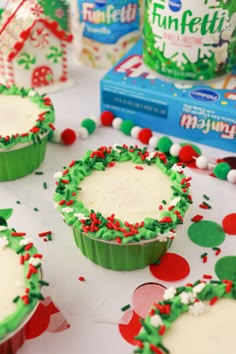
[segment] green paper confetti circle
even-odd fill
[[[235,281],[236,279],[236,256],[226,256],[221,258],[216,262],[215,267],[215,272],[217,276],[220,280],[224,280],[225,279]]]
[[[225,239],[225,233],[223,228],[218,223],[211,221],[205,220],[203,220],[198,222],[191,225],[188,230],[188,235],[191,241],[200,246],[205,247],[214,247],[219,245],[222,244]]]

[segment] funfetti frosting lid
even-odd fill
[[[53,130],[54,130],[53,124],[55,120],[54,112],[54,108],[49,97],[41,95],[34,90],[22,88],[15,86],[7,87],[4,85],[0,85],[0,104],[1,108],[0,123],[0,150],[3,149],[4,151],[8,149],[15,148],[18,143],[22,147],[28,144],[40,144],[41,138]]]

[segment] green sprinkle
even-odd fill
[[[162,204],[165,205],[168,203],[164,200],[162,200]]]
[[[205,252],[206,253],[201,254],[201,258],[203,258],[207,256],[209,254]]]
[[[164,352],[168,354],[169,353],[171,352],[161,343],[158,344],[158,345]]]
[[[161,260],[158,260],[152,264],[157,265],[161,263]]]
[[[207,200],[211,199],[206,195],[204,193],[203,197]]]
[[[45,173],[41,171],[37,171],[36,170],[35,175],[43,175]]]
[[[31,281],[29,283],[31,289],[34,289],[35,287],[34,283]]]
[[[14,304],[15,303],[20,299],[20,296],[16,296],[13,300]]]
[[[47,189],[47,183],[45,181],[43,184],[44,189]]]
[[[130,308],[130,304],[128,304],[124,306],[121,308],[121,311],[125,311]]]
[[[49,286],[49,283],[43,280],[40,280],[37,282],[43,286]]]
[[[22,245],[17,251],[16,249],[16,253],[19,254],[20,253],[25,249],[25,245]]]
[[[212,208],[211,205],[210,205],[207,203],[203,201],[203,203],[202,204],[206,206],[210,209]]]
[[[22,204],[21,203],[19,200],[15,202],[18,204]]]
[[[38,207],[37,209],[35,206],[34,211],[38,211]]]
[[[213,247],[212,249],[216,251],[221,249],[218,247]]]
[[[52,237],[50,232],[47,236],[48,240],[51,241],[52,241]]]

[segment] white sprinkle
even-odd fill
[[[195,298],[193,293],[192,292],[188,292],[185,291],[181,292],[179,296],[180,298],[181,303],[185,304],[189,304],[193,302]]]
[[[166,300],[172,299],[175,295],[177,291],[176,290],[174,287],[170,287],[166,289],[163,296],[163,299]]]
[[[189,313],[192,315],[196,316],[201,315],[205,313],[209,310],[209,305],[208,305],[201,301],[197,301],[199,302],[196,302],[190,306],[189,307]]]
[[[74,211],[74,209],[70,207],[64,207],[64,209],[63,207],[61,211],[64,213],[70,213]]]
[[[28,263],[34,265],[32,266],[37,266],[42,263],[41,262],[40,258],[30,257],[28,261]]]
[[[0,250],[3,250],[9,243],[9,242],[6,236],[4,236],[0,238]]]
[[[30,238],[25,238],[21,240],[20,239],[20,244],[21,246],[26,245],[32,242],[33,240]]]
[[[59,171],[55,173],[53,177],[54,178],[58,179],[62,177],[63,176],[63,172]]]
[[[75,213],[74,216],[78,218],[80,220],[85,220],[90,218],[86,217],[83,213]]]
[[[152,326],[157,327],[158,327],[163,324],[162,320],[160,316],[161,315],[156,314],[152,316],[151,315],[150,321],[152,325]]]

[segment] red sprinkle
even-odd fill
[[[203,218],[203,216],[198,214],[194,216],[191,220],[191,221],[196,222],[198,222],[202,220]]]
[[[159,330],[159,335],[162,335],[160,336],[164,335],[166,329],[165,325],[161,325],[160,329]]]
[[[233,281],[226,280],[221,281],[225,284],[226,284],[225,292],[228,293],[231,291],[233,283],[231,282]]]
[[[157,354],[163,354],[163,352],[157,347],[153,344],[151,343],[149,346],[152,351]]]
[[[139,170],[143,170],[143,167],[141,166],[135,166],[135,169]]]
[[[24,232],[13,232],[12,231],[11,236],[24,236],[27,234]]]
[[[77,279],[80,281],[85,281],[85,277],[81,276]]]
[[[209,207],[208,206],[204,204],[200,204],[199,207],[203,209],[209,209]]]
[[[209,301],[209,305],[214,305],[218,299],[218,298],[219,297],[215,296]]]
[[[26,251],[30,250],[33,246],[33,243],[31,242],[27,244],[24,249],[26,250],[24,251]]]
[[[208,274],[204,274],[203,277],[205,279],[212,279],[212,276]]]

